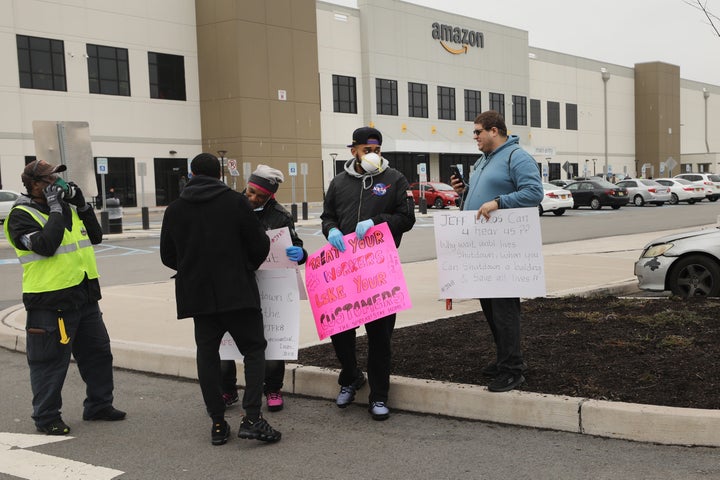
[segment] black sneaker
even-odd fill
[[[49,435],[59,436],[60,435],[66,435],[70,433],[70,427],[64,423],[62,419],[58,419],[46,425],[42,426],[38,426],[37,429],[39,432],[43,432]]]
[[[92,415],[83,415],[83,420],[90,421],[102,420],[107,421],[116,421],[123,420],[126,416],[126,412],[117,409],[112,406],[108,406],[100,410]]]
[[[481,369],[481,373],[483,376],[490,377],[496,377],[499,373],[498,367],[496,362],[492,362],[487,365]]]
[[[211,440],[212,444],[217,446],[222,445],[226,443],[229,437],[230,433],[230,427],[227,421],[222,420],[224,421],[220,423],[214,423],[211,430]]]
[[[251,421],[245,416],[242,420],[238,433],[238,437],[244,439],[254,439],[266,442],[278,442],[281,438],[281,432],[278,431],[272,428],[265,419],[261,415],[255,422]]]
[[[499,374],[492,380],[488,386],[488,390],[491,392],[504,392],[509,391],[524,383],[525,379],[522,374],[514,374],[512,373],[504,372]]]

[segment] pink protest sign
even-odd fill
[[[344,236],[346,251],[342,252],[328,244],[309,256],[306,263],[306,287],[318,334],[321,340],[340,332],[348,330],[399,311],[411,308],[411,303],[397,250],[391,232],[385,222],[368,230],[363,240],[358,240],[354,232]]]

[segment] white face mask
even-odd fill
[[[382,157],[376,153],[370,153],[365,155],[360,158],[361,166],[366,173],[370,174],[379,173],[382,169]]]

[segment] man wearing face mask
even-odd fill
[[[285,227],[289,229],[293,246],[285,248],[287,257],[300,265],[304,264],[307,258],[307,253],[303,246],[303,242],[297,234],[292,215],[274,198],[280,183],[284,182],[284,174],[279,170],[262,164],[251,174],[244,192],[258,218],[267,230],[271,230]],[[278,411],[283,409],[284,403],[281,390],[283,386],[285,364],[284,360],[266,360],[265,367],[264,393],[266,397],[268,411]],[[236,386],[237,378],[236,364],[234,360],[222,360],[221,364],[223,380],[223,398],[227,406],[236,403],[239,399]]]
[[[57,174],[66,170],[66,165],[53,166],[42,160],[36,160],[26,166],[20,177],[28,192],[18,199],[9,214],[4,226],[5,236],[14,248],[23,268],[23,300],[27,313],[26,325],[27,341],[26,349],[33,395],[33,419],[38,430],[49,435],[66,435],[71,431],[61,418],[62,390],[72,353],[87,388],[84,403],[83,420],[117,421],[125,418],[126,413],[113,407],[113,377],[110,341],[98,303],[101,295],[93,246],[102,242],[102,231],[91,205],[86,203],[82,191],[73,183],[65,183]]]
[[[333,178],[326,194],[321,218],[323,232],[331,245],[341,251],[347,249],[342,235],[354,233],[358,239],[363,239],[368,229],[375,225],[386,222],[393,236],[396,246],[400,245],[402,235],[411,229],[415,222],[414,208],[407,200],[408,181],[400,172],[390,167],[387,160],[381,156],[382,134],[376,128],[362,127],[354,130],[352,143],[348,146],[353,157],[345,163],[344,171]],[[395,323],[395,313],[365,324],[368,340],[368,348],[369,412],[374,420],[386,420],[390,413],[387,405],[391,364],[391,338]],[[340,391],[336,399],[336,405],[340,408],[345,408],[354,400],[356,391],[362,387],[367,379],[357,365],[356,350],[356,330],[352,329],[330,336],[341,368],[338,380]]]

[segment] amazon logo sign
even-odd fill
[[[441,24],[437,22],[432,24],[432,38],[439,41],[442,47],[451,54],[467,54],[469,47],[484,48],[484,37],[483,33],[449,25]],[[454,48],[447,44],[450,43],[460,45],[460,48]]]

